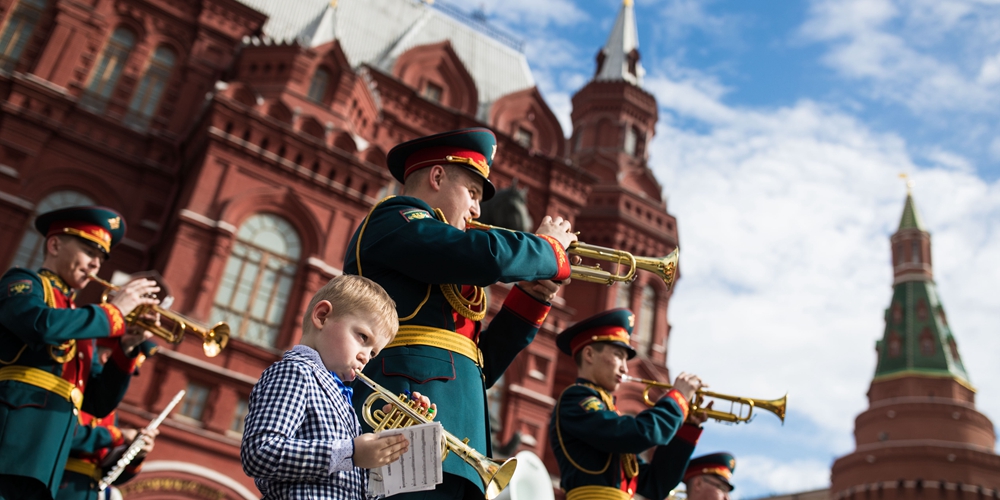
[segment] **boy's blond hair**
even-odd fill
[[[311,315],[316,304],[323,300],[329,301],[333,306],[333,311],[331,319],[350,314],[367,315],[374,319],[378,326],[376,334],[383,334],[391,341],[396,335],[399,325],[395,302],[381,286],[367,278],[354,275],[342,275],[332,279],[315,293],[306,309],[303,319],[303,335],[314,332],[311,320]]]

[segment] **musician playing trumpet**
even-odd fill
[[[124,286],[110,303],[77,307],[74,301],[76,293],[90,281],[89,276],[97,273],[114,246],[125,237],[126,222],[118,212],[102,207],[71,207],[40,214],[34,224],[44,240],[42,268],[36,271],[16,267],[7,271],[0,280],[0,407],[5,408],[0,414],[0,499],[50,499],[56,496],[75,433],[85,430],[77,423],[80,410],[103,418],[116,407],[126,392],[137,352],[133,348],[147,338],[146,332],[126,333],[125,316],[141,305],[158,303],[149,295],[159,291],[154,281],[137,280]],[[111,360],[99,376],[90,374],[96,345],[111,347]]]
[[[561,333],[555,341],[561,351],[574,357],[578,373],[577,382],[562,392],[550,422],[549,437],[560,471],[562,488],[567,500],[588,499],[628,500],[638,493],[651,500],[662,500],[680,482],[701,432],[700,426],[706,419],[704,413],[689,415],[689,401],[703,384],[696,375],[682,373],[676,377],[673,388],[652,407],[633,417],[618,413],[613,395],[629,371],[627,363],[636,353],[629,341],[634,322],[634,313],[623,308],[604,312],[581,321]],[[644,463],[636,455],[656,446],[651,463]]]
[[[347,385],[355,379],[355,370],[361,370],[396,334],[398,323],[394,302],[382,288],[367,278],[344,275],[332,279],[313,296],[304,315],[301,343],[285,353],[282,359],[265,370],[251,392],[241,448],[242,468],[255,482],[265,499],[362,500],[366,497],[368,474],[366,469],[379,467],[397,460],[409,447],[403,435],[381,436],[362,432],[358,418],[351,404],[352,387]],[[426,399],[415,393],[417,400],[426,405]]]
[[[466,230],[466,220],[480,216],[480,202],[490,199],[496,190],[489,177],[497,147],[496,136],[486,128],[472,128],[423,137],[395,146],[387,155],[388,170],[404,187],[405,196],[392,197],[378,203],[362,222],[348,246],[343,272],[367,277],[377,282],[395,299],[400,323],[399,334],[369,365],[364,374],[393,393],[416,390],[426,395],[440,407],[436,421],[479,453],[489,456],[489,421],[485,391],[496,382],[521,350],[528,346],[544,322],[560,284],[573,272],[565,249],[578,238],[571,231],[571,223],[560,217],[545,217],[535,234],[498,230]],[[476,469],[452,453],[443,461],[444,481],[432,492],[401,493],[399,499],[453,499],[483,498],[485,485]],[[488,327],[483,321],[489,308],[485,287],[498,282],[515,282]],[[353,401],[359,412],[370,391],[360,387]]]

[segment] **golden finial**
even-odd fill
[[[623,0],[623,2],[624,6],[629,7],[631,7],[633,3],[633,0]]]
[[[904,172],[899,174],[899,177],[904,180],[907,187],[907,193],[912,195],[912,189],[915,185],[915,180],[911,179],[908,174]]]
[[[329,5],[332,8],[336,8],[337,6],[338,0],[330,0]]]

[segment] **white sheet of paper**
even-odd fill
[[[370,471],[369,490],[370,494],[389,496],[404,492],[431,490],[443,480],[441,443],[443,438],[443,428],[439,422],[429,423],[382,431],[379,435],[389,435],[404,434],[409,441],[409,449],[395,462]]]

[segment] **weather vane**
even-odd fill
[[[915,184],[915,180],[911,179],[908,174],[904,172],[899,174],[899,177],[904,180],[907,187],[908,194],[911,194],[913,188]]]

